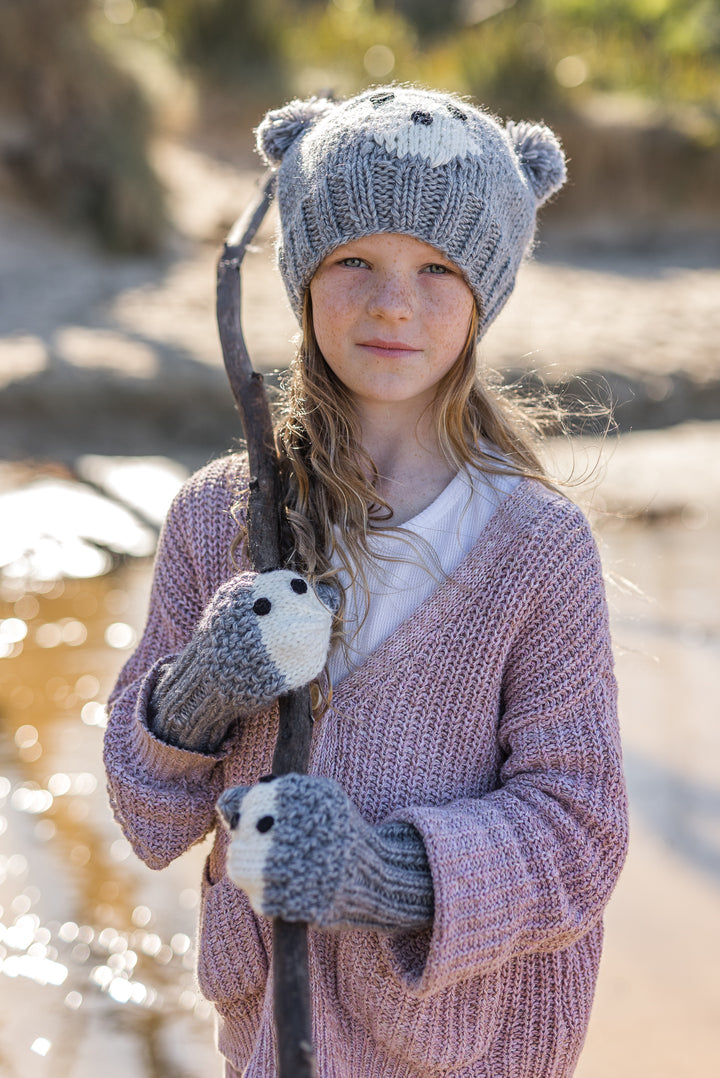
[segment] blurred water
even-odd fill
[[[117,1073],[188,1076],[215,1069],[210,1006],[198,996],[194,982],[194,935],[201,853],[195,850],[158,877],[138,862],[109,814],[100,757],[105,715],[103,702],[121,663],[134,645],[149,582],[149,564],[134,562],[97,578],[31,585],[6,580],[0,592],[0,639],[5,643],[0,667],[0,984],[2,1043],[0,1071],[3,1075],[66,1074]],[[182,1039],[171,1032],[176,1022],[182,1022]]]

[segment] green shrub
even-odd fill
[[[54,207],[71,220],[89,222],[107,245],[122,251],[141,251],[156,248],[164,230],[162,190],[146,156],[151,121],[145,102],[132,78],[120,71],[94,42],[88,28],[89,0],[5,0],[0,48],[0,86],[4,109],[22,134],[4,148],[5,165],[26,191]]]
[[[146,0],[163,13],[179,54],[201,72],[203,79],[252,92],[254,98],[274,103],[294,92],[303,94],[326,88],[349,94],[371,83],[394,79],[421,82],[469,93],[501,113],[550,114],[575,109],[587,95],[597,92],[641,95],[669,105],[695,104],[717,123],[720,112],[720,7],[715,0],[414,0]]]
[[[283,24],[293,6],[279,0],[150,0],[149,5],[160,11],[180,57],[191,65],[204,80],[216,84],[251,84],[260,89],[269,87],[282,93],[284,82],[285,58],[282,51]]]
[[[446,45],[457,59],[460,76],[466,88],[501,111],[551,112],[573,108],[592,92],[634,94],[672,107],[692,104],[700,106],[717,122],[720,112],[720,12],[714,0],[518,0],[504,10],[453,37]]]

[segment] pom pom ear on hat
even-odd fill
[[[328,99],[314,97],[304,101],[295,99],[279,109],[269,111],[256,130],[256,141],[258,152],[270,165],[279,165],[286,153],[293,143],[330,110],[336,106]]]
[[[267,114],[256,132],[259,154],[278,169],[277,196],[280,224],[277,246],[278,263],[293,311],[301,320],[303,297],[317,267],[333,248],[355,237],[379,232],[409,234],[438,248],[463,271],[482,312],[478,333],[483,334],[511,294],[517,270],[533,239],[537,208],[562,186],[565,179],[565,158],[556,137],[545,125],[526,123],[504,125],[488,113],[453,95],[396,85],[374,88],[346,101],[337,102],[321,97],[297,100]]]
[[[507,132],[540,205],[561,188],[567,178],[565,157],[558,140],[554,133],[546,125],[523,122],[515,123],[511,121],[506,124]]]

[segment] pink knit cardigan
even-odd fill
[[[503,502],[458,570],[336,690],[331,708],[314,729],[311,771],[338,780],[368,820],[410,820],[424,837],[434,882],[435,914],[432,930],[385,937],[372,932],[310,932],[310,961],[319,1078],[556,1078],[572,1075],[586,1032],[602,944],[602,913],[622,865],[627,841],[626,806],[616,715],[616,693],[600,561],[585,518],[573,503],[525,480]],[[160,869],[217,826],[215,800],[227,786],[252,783],[269,771],[277,721],[274,710],[241,722],[232,744],[216,757],[190,753],[161,743],[147,731],[147,707],[159,665],[181,650],[216,588],[235,572],[228,553],[236,527],[229,510],[243,482],[242,458],[233,456],[214,463],[191,478],[175,500],[161,536],[147,628],[113,691],[105,751],[111,804],[138,856]],[[225,874],[226,833],[218,828],[202,881],[198,977],[203,992],[218,1008],[220,1050],[246,1078],[272,1078],[275,1071],[269,976],[272,933]]]

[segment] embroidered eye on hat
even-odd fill
[[[390,85],[371,89],[340,103],[321,98],[297,100],[267,114],[257,129],[257,145],[262,158],[278,169],[277,195],[280,215],[278,263],[292,307],[300,319],[304,294],[318,266],[335,247],[368,234],[397,233],[413,236],[437,248],[460,268],[479,305],[479,336],[495,318],[512,292],[520,263],[533,242],[537,208],[561,187],[566,177],[565,158],[555,134],[542,124],[502,122],[457,96],[411,87]]]

